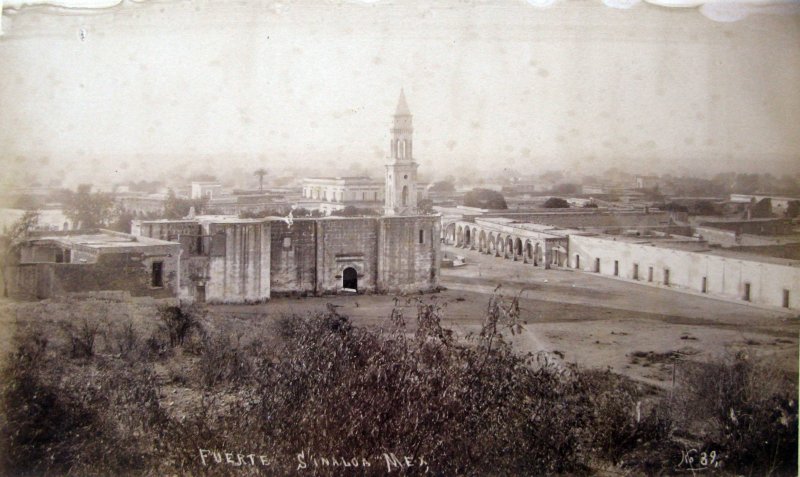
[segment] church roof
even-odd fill
[[[396,110],[395,116],[406,115],[410,117],[411,113],[407,104],[404,93],[402,88],[401,91]]]

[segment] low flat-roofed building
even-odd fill
[[[779,256],[780,251],[771,249],[768,253],[757,253],[757,247],[745,250],[720,249],[697,237],[684,235],[689,228],[684,226],[665,226],[631,215],[620,221],[601,213],[593,221],[576,215],[582,221],[566,220],[566,214],[525,216],[510,214],[505,217],[468,217],[446,224],[443,228],[445,243],[544,268],[561,267],[654,286],[667,287],[677,291],[701,294],[720,299],[767,307],[800,310],[800,262],[788,251]],[[610,234],[603,231],[615,223],[629,222],[617,233]]]
[[[14,247],[13,261],[8,278],[7,291],[10,296],[41,299],[72,292],[111,291],[126,291],[135,296],[150,296],[156,298],[176,298],[178,289],[180,244],[106,230],[79,231],[34,233]]]

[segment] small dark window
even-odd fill
[[[639,278],[639,266],[638,264],[634,264],[633,267],[633,278],[634,280],[638,280]]]
[[[707,277],[703,277],[702,280],[702,285],[701,292],[703,293],[707,293]]]
[[[575,267],[576,269],[580,269],[580,255],[576,254],[575,259]]]
[[[751,300],[751,284],[746,282],[744,285],[744,294],[743,298],[746,302]]]
[[[783,298],[782,305],[785,309],[790,307],[790,292],[788,289],[784,289],[783,292]]]
[[[158,261],[152,263],[152,270],[151,283],[153,287],[163,287],[163,262]]]
[[[419,244],[424,244],[424,230],[419,230]]]
[[[654,273],[653,267],[649,267],[648,270],[648,282],[653,282],[653,271]]]
[[[619,263],[616,259],[614,262],[614,276],[618,276],[619,274]]]
[[[595,261],[595,271],[596,273],[600,273],[601,269],[601,265],[600,258],[596,258]]]
[[[668,269],[664,269],[664,284],[665,286],[669,286],[670,284],[670,270]]]

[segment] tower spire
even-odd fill
[[[406,215],[416,213],[416,186],[417,164],[414,159],[412,146],[413,142],[413,133],[412,116],[406,100],[402,87],[393,119],[393,124],[391,129],[390,152],[389,160],[386,166],[386,186],[384,215]]]
[[[403,87],[401,90],[396,110],[395,116],[410,116],[411,113],[407,104]]]

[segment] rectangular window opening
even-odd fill
[[[619,276],[619,264],[618,260],[615,260],[614,263],[614,276]]]
[[[638,264],[634,264],[633,267],[633,278],[634,280],[638,280],[639,278],[639,266]]]
[[[703,293],[707,293],[707,277],[703,277],[702,280],[702,285],[701,292]]]
[[[783,308],[789,308],[790,306],[790,292],[787,288],[783,290],[783,295],[782,304]]]
[[[648,282],[653,282],[653,271],[654,273],[653,267],[649,267],[648,270]]]
[[[159,261],[157,262],[153,262],[152,264],[151,285],[158,288],[163,287],[163,262]]]
[[[424,230],[419,230],[419,244],[424,244]]]
[[[595,261],[595,271],[596,273],[600,273],[601,269],[600,262],[600,258],[596,258]]]
[[[576,254],[575,259],[575,267],[576,269],[580,269],[580,255]]]
[[[751,284],[747,282],[744,285],[744,293],[743,300],[749,302],[751,299]]]
[[[670,270],[668,269],[664,269],[664,284],[665,286],[669,286],[670,284]]]

